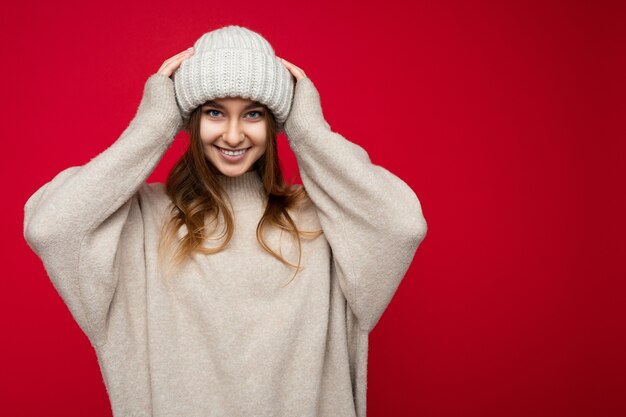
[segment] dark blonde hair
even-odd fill
[[[172,265],[177,267],[196,251],[205,254],[216,253],[224,249],[233,236],[234,218],[226,203],[228,197],[215,175],[221,174],[214,165],[208,161],[204,153],[204,146],[200,137],[200,123],[202,116],[202,104],[190,114],[183,128],[189,135],[189,147],[172,168],[167,178],[165,191],[172,201],[169,216],[163,224],[159,241],[159,260],[166,259],[166,249],[171,248],[172,242],[183,224],[189,232],[182,238],[178,239],[175,252],[168,257]],[[263,105],[265,111],[263,116],[267,122],[267,147],[264,153],[254,164],[253,169],[259,170],[266,198],[265,211],[257,226],[256,232],[257,240],[263,249],[281,262],[296,269],[291,282],[300,269],[302,250],[300,237],[315,239],[324,232],[320,229],[316,231],[299,231],[288,211],[302,206],[309,198],[303,186],[285,183],[279,163],[277,141],[279,127],[274,115]],[[263,231],[265,227],[276,227],[289,233],[297,240],[299,251],[298,264],[294,265],[273,250],[265,243]],[[208,248],[201,246],[202,242],[210,236],[205,227],[207,216],[211,216],[211,220],[217,227],[217,219],[222,212],[226,229],[217,239],[226,238],[219,247]]]

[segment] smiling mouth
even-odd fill
[[[244,156],[250,148],[245,148],[237,150],[232,151],[227,149],[222,148],[216,145],[213,145],[219,150],[220,154],[229,159],[234,159],[232,160],[238,159]]]
[[[234,149],[234,150],[218,147],[220,146],[215,145],[214,146],[220,150],[232,152],[238,152],[243,150],[246,151],[249,149],[250,149],[250,147],[246,148]]]

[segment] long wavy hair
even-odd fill
[[[167,194],[171,200],[169,214],[162,226],[158,252],[160,261],[168,259],[170,266],[178,267],[195,252],[209,255],[223,250],[232,239],[234,227],[234,217],[226,202],[229,198],[216,177],[220,172],[204,155],[204,145],[200,137],[200,123],[202,116],[202,104],[190,114],[183,127],[189,134],[189,146],[170,171],[165,185]],[[280,167],[277,148],[277,137],[279,133],[279,126],[274,116],[267,106],[263,105],[267,129],[267,147],[264,153],[254,164],[252,168],[259,171],[265,193],[265,211],[256,228],[257,240],[263,249],[281,262],[295,269],[294,275],[285,285],[291,282],[301,268],[302,247],[300,237],[312,239],[324,233],[321,229],[314,231],[300,231],[287,211],[301,207],[309,198],[304,187],[296,184],[286,184]],[[264,231],[266,227],[276,227],[289,233],[297,240],[299,252],[298,264],[294,265],[269,247],[264,240]],[[217,238],[210,238],[216,230],[220,212],[223,216],[225,228]],[[214,249],[202,246],[204,239],[219,240],[225,237],[224,241]],[[171,250],[174,239],[183,225],[187,227],[187,234],[177,240],[175,251]],[[209,232],[206,228],[207,223],[214,223],[214,229]]]

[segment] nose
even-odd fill
[[[232,148],[237,148],[245,139],[245,135],[238,122],[238,121],[234,120],[228,124],[227,130],[222,135],[223,140],[227,144]]]

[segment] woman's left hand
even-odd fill
[[[305,73],[302,69],[291,63],[282,58],[278,57],[283,63],[285,66],[296,79],[296,81],[301,80],[299,79],[303,78],[307,77]]]
[[[283,64],[296,79],[295,91],[291,108],[284,126],[284,132],[289,140],[305,134],[310,129],[321,126],[323,128],[330,129],[330,125],[326,122],[322,111],[319,93],[311,81],[302,69],[280,57]],[[298,82],[298,81],[306,79],[306,81]]]

